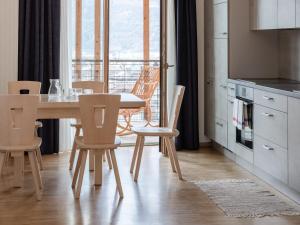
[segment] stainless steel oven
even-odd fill
[[[254,93],[253,88],[248,87],[241,85],[237,85],[236,88],[236,99],[238,99],[240,104],[242,104],[242,105],[239,110],[242,111],[242,121],[238,121],[242,124],[241,125],[236,127],[236,142],[252,150],[253,148],[253,135],[254,137],[253,130],[253,105]]]

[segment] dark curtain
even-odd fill
[[[60,0],[19,0],[19,50],[18,73],[18,80],[29,80],[42,82],[42,93],[44,94],[48,92],[50,78],[59,78],[60,46]],[[38,131],[43,140],[42,149],[42,153],[47,154],[58,153],[59,149],[59,120],[43,120],[43,128]]]
[[[182,149],[195,150],[199,150],[199,131],[198,108],[198,72],[197,49],[197,29],[196,6],[196,0],[175,0],[176,33],[177,57],[177,84],[182,85],[186,87],[182,106],[178,122],[178,127],[180,134],[176,140],[176,146],[178,150]]]

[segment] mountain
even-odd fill
[[[110,0],[110,59],[143,59],[143,0]],[[93,59],[94,49],[94,0],[83,0],[82,23],[82,47],[83,57],[86,58]],[[160,37],[160,0],[150,0],[150,53],[151,59],[159,59]],[[76,19],[75,4],[72,4],[72,26],[73,30],[72,32],[75,36],[75,23]],[[75,49],[75,37],[73,37],[73,45]]]

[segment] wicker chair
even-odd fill
[[[130,134],[132,133],[131,128],[132,126],[131,122],[132,120],[132,116],[144,110],[146,123],[145,126],[152,126],[151,122],[152,120],[151,100],[155,91],[159,84],[160,76],[160,69],[156,67],[151,67],[147,66],[142,69],[140,76],[136,82],[131,92],[133,94],[139,97],[145,101],[147,105],[143,108],[137,109],[121,109],[119,113],[120,116],[123,116],[125,123],[125,125],[118,123],[118,130],[117,134],[120,136]]]

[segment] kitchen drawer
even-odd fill
[[[226,148],[227,148],[227,122],[221,119],[217,118],[215,120],[215,142],[216,142]]]
[[[233,152],[236,153],[235,144],[236,146],[236,128],[233,124],[233,109],[234,97],[228,97],[228,131],[228,142],[227,140],[228,149]]]
[[[282,112],[265,107],[255,104],[254,107],[254,134],[255,134],[268,140],[284,148],[287,148],[287,114]]]
[[[216,82],[214,92],[215,90],[214,98],[215,100],[213,104],[215,105],[215,116],[225,121],[227,121],[227,85],[223,83]]]
[[[282,182],[287,183],[288,178],[287,169],[288,168],[287,163],[287,149],[282,148],[279,146],[273,143],[258,136],[254,136],[254,165],[272,176],[282,181]]]
[[[236,85],[232,83],[229,83],[228,82],[227,87],[228,92],[227,93],[229,94],[227,95],[235,98],[236,94]]]
[[[254,102],[257,104],[271,108],[277,110],[284,112],[287,112],[287,96],[285,96],[273,93],[255,89],[254,92]]]

